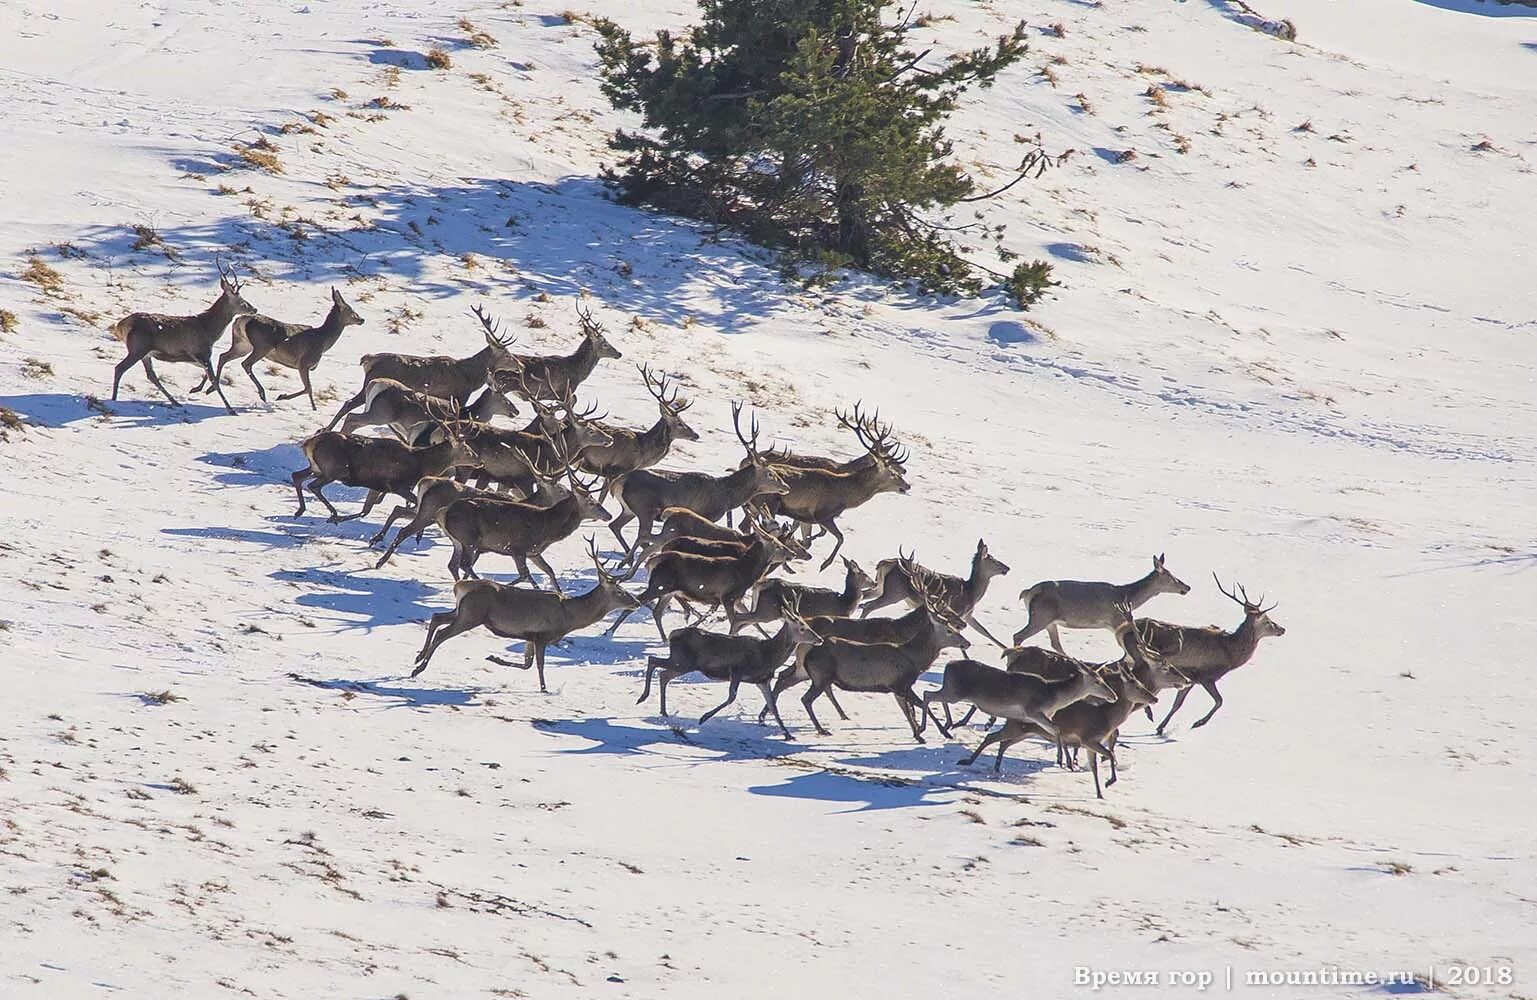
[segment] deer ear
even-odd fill
[[[1163,568],[1165,556],[1162,552],[1154,557],[1154,562],[1155,568]]]
[[[332,286],[330,290],[334,302],[341,302],[341,297],[336,287]]]

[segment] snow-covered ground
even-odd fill
[[[0,7],[2,306],[18,320],[0,339],[0,403],[25,422],[0,434],[0,660],[7,689],[0,760],[0,997],[936,996],[980,986],[1054,997],[1088,995],[1075,970],[1213,973],[1213,990],[1286,997],[1383,996],[1382,986],[1246,986],[1245,975],[1333,969],[1431,974],[1446,995],[1537,997],[1537,755],[1526,738],[1537,587],[1537,392],[1537,9],[1458,0],[1262,0],[1261,13],[1297,24],[1296,44],[1259,34],[1223,1],[931,3],[936,51],[975,44],[1022,15],[1040,28],[1032,55],[957,119],[957,150],[984,175],[1003,176],[1027,134],[1073,156],[992,208],[1011,221],[1010,248],[1053,261],[1064,288],[1025,317],[998,300],[916,300],[857,280],[830,292],[787,289],[754,250],[604,200],[596,175],[615,116],[597,91],[591,27],[535,3],[9,1]],[[599,367],[586,395],[637,425],[655,416],[631,361],[685,375],[703,441],[678,448],[675,462],[708,470],[737,462],[728,402],[749,399],[770,435],[812,450],[849,453],[830,411],[861,397],[893,421],[912,450],[910,496],[884,495],[847,518],[848,552],[867,564],[912,545],[927,564],[960,572],[979,536],[1011,567],[979,612],[996,634],[1022,625],[1018,591],[1041,578],[1133,579],[1157,551],[1195,590],[1147,606],[1166,620],[1237,623],[1210,573],[1272,599],[1287,631],[1223,683],[1226,704],[1208,728],[1188,729],[1208,703],[1198,691],[1163,739],[1139,716],[1124,736],[1122,780],[1098,803],[1088,778],[1021,744],[999,777],[959,765],[960,743],[914,745],[889,697],[844,696],[854,718],[818,739],[794,697],[783,704],[796,743],[756,725],[755,695],[702,728],[691,724],[722,689],[675,684],[676,730],[634,699],[655,631],[643,614],[610,641],[589,633],[552,652],[551,692],[483,657],[509,648],[482,631],[450,641],[420,678],[407,679],[427,616],[450,605],[445,544],[434,534],[378,572],[363,541],[379,523],[292,518],[296,444],[357,387],[356,357],[377,350],[468,353],[479,339],[469,306],[484,303],[540,350],[570,346],[581,293],[627,356]],[[215,254],[247,275],[247,298],[274,316],[319,320],[335,284],[365,316],[316,372],[323,407],[260,405],[238,371],[227,390],[239,415],[203,401],[170,409],[135,370],[119,402],[103,404],[121,348],[106,330],[130,309],[194,313],[212,299]],[[693,5],[642,0],[584,6],[638,29],[688,23]],[[232,150],[267,135],[283,174],[245,167]],[[1509,985],[1451,984],[1457,962],[1511,971]],[[1193,986],[1105,986],[1103,996],[1190,995]],[[61,276],[51,294],[21,277],[33,255]],[[1067,632],[1071,651],[1109,657],[1106,636]],[[575,536],[551,560],[589,579]],[[166,382],[184,398],[197,373],[163,363]],[[497,39],[472,48],[461,16]],[[164,241],[134,248],[138,224]],[[424,68],[437,46],[453,67]]]

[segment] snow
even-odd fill
[[[1304,995],[1242,982],[1250,970],[1434,970],[1446,995],[1532,996],[1537,972],[1531,688],[1537,343],[1532,291],[1537,12],[1485,3],[1264,0],[1260,13],[1297,24],[1295,45],[1247,29],[1224,3],[932,4],[937,51],[974,44],[1020,17],[1065,27],[970,105],[951,130],[963,159],[999,177],[1018,157],[1017,133],[1075,154],[996,205],[1016,252],[1053,261],[1062,289],[1026,315],[999,300],[923,300],[856,279],[830,291],[787,288],[753,248],[604,200],[596,175],[616,116],[597,90],[591,28],[533,4],[11,2],[0,9],[6,141],[0,302],[20,323],[0,338],[0,402],[26,420],[0,443],[0,651],[9,690],[0,746],[0,996],[850,996],[919,997],[989,986],[1076,997],[1075,969],[1233,972],[1243,995]],[[687,375],[701,442],[676,448],[681,467],[735,465],[728,402],[746,398],[776,439],[832,454],[852,448],[830,411],[859,397],[893,421],[912,451],[910,496],[883,495],[845,519],[849,553],[868,566],[905,544],[933,567],[961,573],[979,536],[1011,567],[978,614],[999,635],[1022,625],[1019,590],[1047,578],[1132,580],[1158,551],[1194,591],[1146,606],[1168,621],[1237,623],[1210,573],[1273,599],[1287,631],[1222,683],[1226,704],[1207,728],[1188,728],[1209,703],[1198,691],[1163,739],[1139,716],[1125,731],[1121,781],[1096,802],[1088,776],[1055,768],[1045,747],[1016,748],[1000,776],[955,764],[983,733],[915,746],[889,697],[844,696],[853,718],[819,739],[793,697],[782,705],[796,743],[756,725],[753,694],[702,728],[691,724],[723,691],[676,683],[671,721],[633,704],[655,630],[642,614],[607,641],[595,629],[550,652],[550,693],[483,656],[518,654],[483,631],[451,639],[420,678],[407,679],[426,617],[451,605],[446,545],[433,533],[378,572],[363,542],[380,523],[292,519],[296,444],[357,388],[357,356],[380,350],[467,354],[479,338],[468,307],[483,302],[539,351],[569,350],[581,291],[627,357],[600,365],[585,394],[637,427],[655,418],[632,361]],[[278,318],[318,322],[334,283],[363,315],[315,374],[322,414],[297,401],[263,407],[238,372],[227,392],[241,412],[165,406],[137,370],[104,407],[120,348],[106,328],[132,309],[194,313],[213,299],[215,254],[247,275],[246,297]],[[693,5],[647,1],[590,6],[638,30],[688,23]],[[266,133],[284,174],[237,167],[231,148]],[[1452,963],[1513,969],[1510,986],[1451,986]],[[56,297],[19,278],[33,252],[64,276]],[[551,555],[572,582],[591,578],[575,536]],[[1307,997],[1380,997],[1378,986],[1307,986]],[[1107,636],[1066,632],[1071,652],[1110,656]],[[132,248],[134,223],[152,225],[172,252]],[[166,363],[161,376],[184,399],[198,373]],[[485,51],[463,45],[462,16],[499,40]],[[1105,996],[1189,994],[1107,985]],[[452,54],[451,70],[423,68],[433,47]]]

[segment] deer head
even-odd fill
[[[657,400],[661,418],[667,426],[673,438],[680,440],[695,441],[699,440],[699,436],[682,418],[682,414],[691,404],[687,401],[679,401],[677,388],[672,386],[672,393],[668,394],[669,383],[666,376],[655,376],[647,365],[638,365],[648,391]]]
[[[980,578],[991,578],[997,576],[1006,575],[1011,571],[1009,566],[991,555],[984,540],[979,539],[973,562],[974,573]]]
[[[1269,618],[1269,614],[1277,605],[1273,604],[1267,608],[1262,606],[1263,596],[1257,601],[1250,601],[1243,586],[1238,584],[1236,594],[1224,588],[1214,572],[1213,577],[1220,592],[1243,608],[1246,616],[1245,624],[1249,625],[1261,636],[1280,636],[1285,634],[1286,629]]]
[[[582,304],[578,302],[577,309],[581,330],[588,343],[594,347],[598,358],[620,359],[622,355],[621,351],[606,339],[603,327],[592,318],[590,311],[584,308]]]
[[[587,542],[589,554],[593,561],[597,579],[597,589],[601,591],[607,602],[615,609],[637,609],[640,605],[636,597],[622,586],[634,576],[639,567],[639,563],[632,565],[628,573],[621,576],[610,572],[598,551],[593,537],[588,535]]]
[[[733,423],[736,435],[745,448],[748,459],[754,470],[754,480],[757,492],[781,495],[789,493],[789,487],[774,469],[769,465],[757,446],[760,428],[756,416],[751,418],[751,434],[744,434],[740,422],[742,407],[740,402],[731,403]]]
[[[228,302],[236,315],[246,315],[255,314],[258,310],[245,299],[241,293],[242,283],[238,280],[232,267],[227,269],[222,263],[216,259],[216,265],[220,276],[221,298]]]
[[[1180,580],[1167,570],[1165,564],[1164,553],[1153,557],[1153,593],[1172,593],[1178,595],[1188,594],[1191,589],[1189,585]]]
[[[478,305],[471,308],[471,312],[480,323],[490,354],[487,370],[492,373],[504,371],[521,372],[521,364],[509,351],[515,340],[515,334],[501,335],[499,321],[496,321]]]
[[[910,485],[904,475],[907,452],[894,442],[891,425],[880,422],[878,411],[872,415],[867,415],[862,412],[860,401],[854,404],[852,416],[836,409],[835,414],[840,424],[853,431],[882,476],[883,486],[902,494],[910,492]]]
[[[362,325],[367,321],[357,313],[353,309],[342,297],[337,289],[333,286],[330,290],[334,309],[339,313],[341,324],[343,328],[354,325]]]

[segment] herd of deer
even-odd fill
[[[567,356],[520,356],[492,318],[476,307],[486,347],[466,358],[373,353],[362,358],[363,384],[324,428],[301,443],[308,464],[291,476],[301,516],[307,488],[337,522],[365,516],[388,494],[402,499],[369,544],[381,543],[396,520],[407,518],[377,563],[382,567],[408,536],[419,539],[432,523],[451,541],[454,609],[433,615],[411,676],[421,674],[444,641],[477,627],[524,644],[523,669],[535,668],[543,692],[546,647],[621,611],[608,633],[646,604],[669,653],[648,658],[641,703],[657,674],[663,716],[669,681],[692,672],[729,685],[726,698],[701,723],[732,704],[742,683],[755,685],[786,739],[794,739],[777,709],[780,693],[809,681],[801,700],[817,733],[828,735],[814,709],[823,694],[845,721],[835,691],[892,694],[919,743],[929,720],[948,738],[953,703],[1004,721],[963,764],[997,744],[996,772],[1008,747],[1028,735],[1056,743],[1058,763],[1073,766],[1077,748],[1086,750],[1100,798],[1099,759],[1107,759],[1115,783],[1117,731],[1140,706],[1149,715],[1160,690],[1178,690],[1159,735],[1196,685],[1208,692],[1214,705],[1194,726],[1206,725],[1223,702],[1216,683],[1251,658],[1261,638],[1285,634],[1260,601],[1216,585],[1244,610],[1237,628],[1189,627],[1133,616],[1154,595],[1190,592],[1157,556],[1149,573],[1130,584],[1047,580],[1020,593],[1029,619],[1006,648],[975,617],[991,581],[1010,570],[979,541],[966,578],[938,573],[905,554],[879,562],[872,577],[846,557],[843,587],[829,590],[771,575],[810,557],[810,545],[825,533],[836,541],[819,568],[829,567],[844,546],[837,519],[882,492],[908,493],[905,452],[891,427],[857,405],[836,417],[864,449],[848,462],[760,447],[756,416],[744,431],[740,403],[731,408],[743,461],[727,474],[656,469],[676,440],[698,440],[671,380],[642,364],[640,374],[658,406],[658,421],[644,431],[615,426],[575,402],[576,391],[601,360],[622,357],[590,313],[578,307],[583,341]],[[139,361],[152,383],[173,403],[151,361],[197,363],[205,375],[198,389],[223,395],[221,369],[239,357],[263,402],[267,396],[252,367],[264,358],[298,370],[303,393],[316,408],[309,375],[347,327],[365,322],[333,288],[331,310],[318,327],[262,317],[242,296],[237,277],[220,266],[220,298],[199,316],[129,315],[113,328],[129,352],[114,372],[113,399],[124,373]],[[567,595],[543,552],[588,521],[606,521],[623,552],[610,564],[588,538],[596,585],[580,595]],[[942,685],[919,696],[914,687],[945,648],[969,649],[968,626],[1002,648],[1002,668],[964,657],[944,664]],[[1109,630],[1125,653],[1114,661],[1093,664],[1063,653],[1060,628]],[[479,578],[474,567],[485,552],[512,556],[519,574],[506,584]],[[332,482],[368,490],[362,510],[342,517],[322,490]],[[668,630],[663,619],[675,599],[695,624]],[[520,402],[534,411],[529,425],[511,430],[491,420],[518,416]],[[233,322],[232,345],[213,366],[212,347]],[[551,590],[516,585],[531,577],[530,562],[549,579]],[[699,627],[716,610],[725,615],[725,633]],[[910,610],[899,617],[870,617],[871,612],[900,603]],[[644,566],[648,582],[639,594],[623,586]],[[1023,644],[1045,630],[1051,649]],[[364,427],[386,428],[386,436],[359,435]]]

